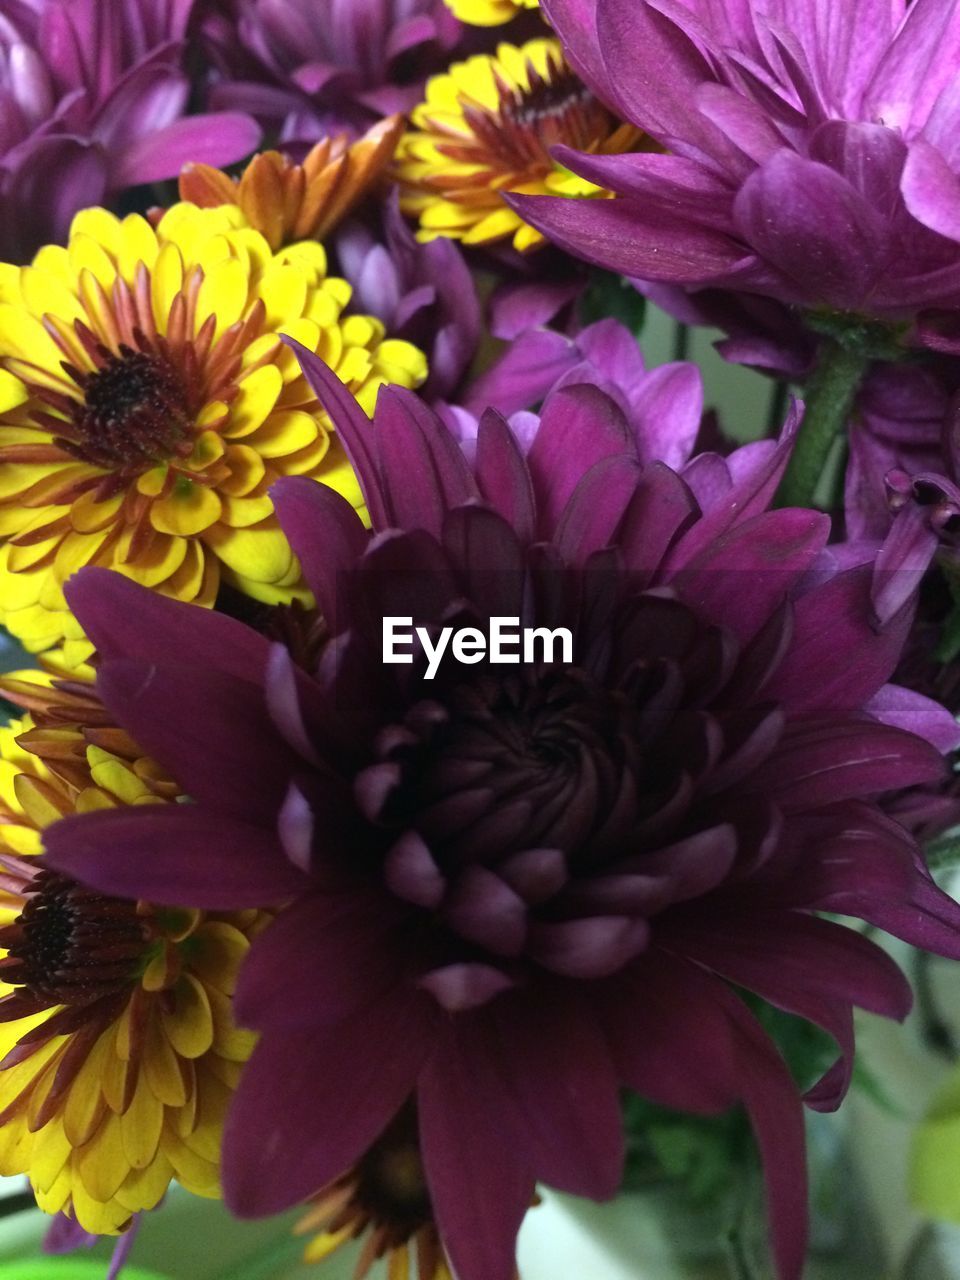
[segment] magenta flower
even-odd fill
[[[840,310],[906,324],[927,307],[956,307],[960,299],[960,159],[955,144],[960,115],[956,71],[960,42],[960,5],[942,0],[872,0],[845,6],[818,0],[749,0],[733,5],[696,0],[543,0],[543,8],[579,72],[595,92],[664,145],[665,152],[599,157],[558,148],[558,158],[576,172],[620,194],[621,200],[607,202],[511,196],[521,215],[569,251],[630,276],[693,287],[720,286],[761,294],[806,308]]]
[[[742,1102],[750,1113],[764,1160],[775,1256],[782,1280],[799,1280],[805,1249],[804,1137],[800,1091],[737,987],[825,1028],[838,1044],[839,1060],[805,1095],[812,1107],[836,1107],[850,1081],[854,1005],[899,1019],[911,1003],[907,983],[883,950],[819,912],[857,917],[929,948],[960,956],[960,909],[933,885],[914,840],[877,803],[890,791],[939,781],[960,729],[938,704],[888,685],[911,622],[912,600],[881,630],[871,622],[869,566],[833,572],[822,556],[830,522],[810,510],[767,510],[788,458],[792,436],[745,447],[726,460],[705,454],[678,471],[639,455],[637,434],[613,399],[587,384],[550,393],[525,453],[496,412],[482,418],[472,464],[422,401],[395,388],[382,392],[373,428],[325,365],[297,350],[357,467],[374,527],[370,532],[334,491],[304,480],[283,481],[272,492],[331,633],[315,671],[296,668],[287,650],[233,620],[161,598],[117,575],[86,569],[68,588],[72,605],[101,653],[100,694],[121,723],[181,782],[194,804],[85,814],[48,829],[51,865],[115,895],[217,908],[289,903],[253,947],[239,980],[237,1015],[262,1033],[227,1126],[224,1179],[228,1203],[241,1215],[269,1214],[302,1200],[344,1172],[413,1097],[434,1213],[460,1280],[513,1280],[515,1237],[537,1181],[597,1199],[617,1192],[624,1156],[618,1095],[624,1086],[666,1106],[712,1114]],[[429,681],[423,656],[447,624],[486,629],[494,616],[572,632],[572,660],[463,666],[447,658]],[[403,615],[425,630],[412,665],[384,665],[381,621]]]
[[[205,48],[218,73],[210,97],[212,105],[249,112],[284,141],[313,143],[321,133],[344,127],[366,128],[375,118],[409,110],[418,100],[425,76],[445,65],[462,29],[443,0],[220,0],[203,22]]]
[[[72,217],[80,208],[103,203],[126,188],[176,176],[184,162],[232,163],[256,148],[260,132],[251,118],[233,113],[184,117],[190,85],[183,69],[184,35],[194,0],[33,0],[9,0],[0,14],[0,258],[25,262],[41,243],[62,241]]]

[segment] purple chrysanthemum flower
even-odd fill
[[[322,133],[345,127],[363,129],[380,117],[409,110],[418,100],[425,76],[445,65],[462,29],[443,0],[220,0],[211,4],[202,26],[206,50],[218,72],[210,97],[212,106],[248,111],[283,141],[313,143]]]
[[[789,455],[792,434],[675,469],[639,456],[637,434],[613,399],[585,384],[549,394],[526,454],[496,412],[483,416],[471,461],[416,396],[385,390],[372,427],[327,368],[301,348],[298,354],[332,416],[363,484],[372,530],[330,488],[295,479],[274,487],[275,504],[330,630],[316,669],[296,668],[287,650],[231,619],[164,599],[117,575],[86,569],[67,591],[100,656],[99,692],[122,723],[180,782],[194,804],[96,813],[48,829],[52,865],[112,894],[212,907],[289,903],[252,948],[237,989],[237,1015],[262,1033],[226,1129],[224,1175],[227,1200],[243,1216],[270,1213],[302,1200],[343,1173],[412,1098],[416,1105],[425,1170],[438,1229],[460,1280],[514,1280],[514,1240],[537,1181],[597,1199],[614,1195],[622,1173],[621,1087],[675,1108],[714,1114],[742,1102],[750,1112],[764,1160],[775,1254],[782,1280],[799,1278],[805,1250],[804,1136],[800,1093],[778,1052],[734,988],[744,988],[830,1032],[840,1060],[805,1096],[812,1107],[836,1107],[850,1081],[854,1005],[901,1018],[911,1002],[903,975],[873,942],[817,913],[852,915],[929,948],[960,956],[960,909],[934,886],[912,837],[879,806],[887,792],[939,780],[960,731],[943,707],[889,684],[912,619],[912,600],[882,630],[871,623],[869,565],[836,572],[823,560],[829,520],[809,510],[767,510]],[[383,664],[382,619],[409,616],[433,644],[442,625],[488,626],[494,616],[572,632],[571,658],[514,665],[444,663],[429,681],[420,648],[411,666]]]
[[[562,148],[557,155],[568,167],[623,197],[609,203],[511,196],[522,216],[570,251],[630,276],[697,287],[724,286],[770,296],[807,309],[851,312],[906,323],[927,307],[955,307],[960,300],[960,167],[955,140],[960,118],[956,71],[960,40],[960,6],[952,0],[869,0],[845,7],[828,0],[747,0],[734,6],[705,0],[543,0],[543,9],[560,36],[572,63],[595,91],[662,144],[665,152],[591,157]]]
[[[25,262],[41,243],[62,241],[73,215],[82,207],[101,204],[125,188],[176,176],[186,161],[204,161],[217,165],[237,161],[256,147],[260,132],[251,118],[233,113],[184,117],[190,85],[183,69],[184,32],[195,0],[121,0],[107,5],[100,0],[8,0],[0,14],[0,258]]]

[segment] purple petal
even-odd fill
[[[104,1280],[118,1280],[132,1252],[143,1218],[142,1214],[134,1214],[131,1224],[117,1242],[114,1248],[109,1269]]]
[[[302,891],[308,882],[285,857],[274,833],[187,805],[152,805],[72,816],[51,825],[44,832],[46,861],[54,868],[105,893],[132,899],[142,898],[160,903],[210,909],[227,909],[269,906]]]
[[[493,1068],[517,1113],[518,1128],[526,1134],[522,1149],[539,1179],[560,1190],[597,1199],[608,1199],[617,1192],[622,1176],[624,1145],[617,1078],[609,1050],[587,1002],[542,992],[498,999],[489,1009],[494,1044],[498,1046]]]
[[[635,457],[635,447],[629,427],[621,411],[610,398],[595,388],[581,385],[555,392],[548,397],[542,409],[540,426],[529,452],[528,461],[537,503],[539,529],[547,539],[551,538],[564,509],[588,470],[602,460],[614,456]]]
[[[889,680],[899,661],[911,621],[911,612],[905,609],[881,629],[873,622],[870,569],[855,569],[840,573],[801,596],[794,608],[794,637],[788,654],[764,692],[782,703],[793,716],[856,710]]]
[[[309,894],[281,912],[270,926],[256,938],[240,971],[234,1005],[237,1021],[261,1031],[302,1027],[327,1027],[350,1020],[396,987],[401,970],[399,953],[388,941],[396,919],[389,906],[362,894]],[[277,999],[277,977],[282,974],[283,999]]]
[[[932,230],[953,240],[960,240],[960,181],[939,151],[921,138],[911,144],[902,179],[903,196],[908,209],[919,221]]]
[[[146,753],[155,759],[178,781],[183,792],[216,812],[241,818],[272,822],[285,796],[292,776],[303,763],[277,732],[268,714],[263,688],[216,669],[165,666],[130,660],[116,660],[103,664],[98,674],[97,689],[105,704]]]
[[[864,706],[864,711],[883,723],[901,728],[927,741],[945,755],[960,748],[960,724],[952,713],[939,703],[915,691],[892,684],[884,685]]]
[[[44,1237],[42,1248],[43,1254],[58,1255],[69,1254],[82,1247],[92,1247],[100,1240],[97,1235],[86,1231],[77,1220],[59,1212],[52,1219]]]
[[[796,300],[847,308],[862,305],[878,275],[884,270],[892,249],[887,223],[845,179],[825,165],[804,159],[784,149],[749,177],[734,202],[737,225],[745,240],[795,283]]]
[[[640,464],[632,457],[615,455],[602,459],[586,471],[559,518],[553,540],[567,563],[582,566],[592,553],[613,545],[616,531],[627,508],[635,494],[640,473]]]
[[[450,1013],[460,1013],[483,1006],[495,997],[513,986],[514,981],[503,972],[489,965],[477,962],[461,962],[433,970],[418,980],[418,986],[433,996],[444,1010]]]
[[[736,996],[720,987],[733,1034],[741,1093],[760,1149],[765,1178],[767,1206],[772,1246],[780,1280],[801,1280],[806,1258],[808,1229],[808,1204],[804,1117],[800,1098],[787,1066],[759,1023]]]
[[[380,392],[375,417],[375,428],[386,492],[389,516],[393,524],[405,528],[421,528],[438,536],[442,527],[444,514],[450,508],[475,499],[478,495],[467,461],[445,426],[415,395],[400,388],[384,387]]]
[[[535,923],[530,928],[530,953],[545,967],[564,976],[579,979],[595,979],[611,975],[646,948],[649,938],[649,927],[645,921],[621,916],[585,917],[562,923]]]
[[[703,284],[732,282],[749,271],[757,261],[742,245],[727,236],[693,225],[672,221],[669,238],[665,233],[668,219],[655,220],[638,200],[625,198],[611,201],[582,200],[510,194],[503,198],[524,220],[545,234],[555,245],[587,261],[633,278]]]
[[[911,987],[898,967],[879,947],[850,929],[815,917],[791,912],[763,913],[755,910],[740,917],[720,911],[701,925],[670,932],[670,940],[688,957],[782,1009],[815,1023],[835,1037],[846,1061],[832,1098],[821,1095],[822,1101],[838,1105],[849,1082],[853,1066],[853,1030],[848,1011],[852,1005],[902,1021],[912,1005]]]
[[[241,160],[257,149],[261,135],[260,128],[252,118],[238,113],[225,112],[198,116],[180,120],[128,144],[121,153],[111,179],[117,187],[134,186],[163,180],[176,176],[186,163],[203,163],[218,167],[229,165]]]
[[[499,414],[490,411],[481,418],[477,434],[476,474],[477,482],[483,496],[515,530],[520,543],[526,544],[533,540],[535,533],[535,501],[530,473],[511,430]]]
[[[941,755],[925,741],[893,727],[854,720],[844,722],[838,718],[830,722],[798,722],[789,727],[774,754],[750,779],[751,789],[770,795],[785,812],[819,807],[868,795],[878,796],[907,786],[942,782],[946,769]]]
[[[954,76],[960,57],[960,7],[955,0],[913,0],[895,38],[889,45],[870,84],[866,87],[861,110],[864,118],[884,121],[888,127],[906,130],[909,126],[926,120],[938,96]]]
[[[519,895],[497,875],[484,867],[475,865],[467,868],[456,880],[450,898],[444,909],[444,916],[454,930],[465,938],[498,955],[515,956],[520,954],[526,941],[527,917],[526,905]]]
[[[464,400],[464,407],[477,416],[490,407],[508,416],[536,405],[578,359],[577,347],[568,337],[552,330],[533,328],[514,339],[500,358],[469,385]]]
[[[260,682],[266,665],[270,642],[251,628],[228,617],[183,602],[172,600],[136,583],[117,572],[88,566],[69,579],[64,591],[68,602],[103,660],[132,657],[146,662],[188,663],[199,668],[209,667],[244,680]]]
[[[621,1079],[642,1096],[661,1105],[700,1114],[715,1114],[730,1108],[739,1097],[729,1023],[717,998],[722,983],[683,959],[652,950],[601,993],[601,1012]]]
[[[332,634],[339,634],[338,607],[340,592],[337,576],[352,568],[361,557],[369,541],[369,535],[351,505],[334,489],[303,477],[284,477],[270,489],[278,520],[302,566],[305,580],[316,598],[318,608]]]
[[[430,1046],[433,1004],[426,995],[413,993],[404,1000],[395,991],[387,1000],[369,1005],[352,1019],[327,1029],[315,1026],[295,1031],[270,1031],[263,1036],[243,1072],[226,1124],[223,1153],[224,1196],[229,1209],[240,1217],[265,1217],[299,1203],[347,1171],[368,1149],[410,1096]]]
[[[470,1018],[450,1022],[421,1075],[417,1093],[421,1147],[431,1199],[442,1241],[459,1280],[516,1280],[516,1236],[533,1196],[535,1179],[522,1145],[504,1119],[505,1100],[490,1072],[485,1070],[485,1040],[471,1036]]]
[[[391,892],[404,901],[433,910],[440,906],[446,891],[447,883],[427,845],[417,832],[406,832],[391,848],[384,859],[384,879]]]
[[[743,642],[749,641],[760,629],[823,550],[830,533],[830,519],[825,515],[803,509],[763,513],[723,534],[672,579],[681,597],[716,625],[727,627]],[[732,591],[732,583],[749,583],[749,590]]]
[[[697,86],[713,78],[710,65],[701,50],[709,45],[709,37],[691,12],[684,9],[682,22],[651,4],[638,5],[632,0],[607,0],[597,8],[598,36],[606,77],[626,118],[656,135],[690,137],[695,144],[701,131],[691,106]]]
[[[345,385],[320,358],[292,338],[283,337],[283,341],[293,350],[308,382],[333,421],[348,457],[357,474],[368,510],[375,528],[385,528],[389,524],[381,470],[377,456],[375,438],[371,423]]]

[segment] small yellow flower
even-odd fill
[[[445,0],[447,5],[458,19],[470,25],[483,26],[491,26],[500,25],[512,19],[522,9],[539,9],[539,0]]]
[[[317,1195],[296,1228],[296,1233],[311,1236],[304,1253],[304,1262],[319,1264],[350,1242],[362,1238],[363,1244],[353,1275],[355,1280],[365,1280],[377,1260],[386,1260],[386,1280],[452,1280],[452,1274],[434,1222],[419,1147],[414,1107],[407,1105],[354,1168]]]
[[[635,127],[619,123],[566,66],[558,40],[537,39],[520,46],[500,44],[496,56],[478,55],[451,66],[448,73],[429,80],[425,100],[412,112],[412,128],[401,141],[396,162],[404,211],[419,217],[421,241],[445,236],[473,246],[512,237],[514,247],[524,252],[544,243],[541,233],[524,223],[502,198],[501,192],[514,192],[572,197],[609,197],[609,193],[569,172],[551,157],[551,148],[560,142],[590,153],[618,153],[635,148],[643,137]]]
[[[291,335],[330,363],[368,413],[385,381],[416,387],[427,374],[424,355],[408,343],[386,339],[380,320],[344,313],[352,292],[345,281],[328,275],[324,249],[316,242],[294,243],[275,253],[235,205],[203,210],[184,202],[170,209],[155,228],[138,214],[119,219],[99,208],[77,214],[66,247],[46,246],[29,267],[0,266],[0,622],[35,652],[62,645],[67,667],[86,662],[92,648],[67,610],[61,587],[85,563],[111,567],[172,597],[211,606],[222,581],[267,604],[308,600],[300,568],[276,521],[267,491],[280,475],[305,474],[332,485],[360,507],[357,481],[321,407],[279,334]]]
[[[219,1152],[226,1109],[254,1039],[232,1023],[231,998],[237,971],[253,936],[268,922],[266,914],[252,911],[219,914],[167,909],[105,897],[34,864],[44,826],[64,815],[106,807],[173,802],[178,788],[114,726],[93,693],[80,686],[58,686],[32,672],[28,680],[3,680],[0,693],[35,707],[33,717],[0,729],[0,847],[4,872],[0,897],[0,1174],[28,1174],[41,1209],[72,1215],[88,1232],[121,1233],[135,1213],[156,1207],[173,1178],[199,1196],[219,1196]]]
[[[219,170],[203,164],[186,165],[178,182],[181,199],[205,208],[238,204],[249,226],[263,234],[273,251],[294,241],[326,238],[376,182],[393,157],[403,126],[402,116],[394,116],[377,123],[352,144],[345,135],[322,138],[299,164],[294,164],[278,151],[266,151],[254,157],[238,180]]]

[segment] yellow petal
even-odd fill
[[[134,1169],[145,1169],[157,1155],[164,1119],[164,1106],[152,1091],[145,1072],[141,1071],[136,1091],[131,1106],[120,1118],[121,1135],[124,1153],[130,1167]]]
[[[228,996],[233,993],[239,968],[249,949],[250,943],[246,935],[227,921],[207,921],[202,923],[193,935],[190,965],[193,972],[207,985],[212,985]]]
[[[21,289],[24,302],[33,314],[40,317],[50,314],[72,325],[74,321],[85,319],[85,313],[75,294],[63,281],[48,273],[33,267],[25,267],[21,274]]]
[[[155,262],[151,278],[153,313],[159,332],[165,333],[174,299],[183,286],[184,272],[183,258],[177,245],[169,242],[162,246]]]
[[[116,1201],[132,1214],[152,1209],[156,1206],[165,1193],[174,1174],[173,1167],[162,1151],[157,1151],[151,1163],[144,1169],[132,1169],[115,1195]]]
[[[273,410],[283,387],[283,379],[280,369],[271,364],[250,373],[240,381],[237,395],[231,407],[229,422],[223,433],[226,437],[231,438],[246,436],[258,428]]]
[[[81,1147],[92,1138],[97,1129],[106,1109],[106,1103],[100,1087],[102,1068],[107,1052],[112,1044],[112,1033],[106,1032],[100,1036],[71,1085],[63,1115],[64,1131],[71,1146]]]
[[[59,370],[62,353],[38,320],[22,307],[8,304],[0,304],[0,346],[7,357],[13,356],[46,369]]]
[[[180,1108],[186,1101],[187,1095],[184,1079],[177,1056],[158,1021],[154,1020],[148,1030],[143,1066],[151,1091],[167,1106]]]
[[[219,488],[221,493],[233,497],[240,497],[248,494],[260,484],[264,477],[265,471],[263,460],[256,450],[246,445],[231,444],[225,449],[224,460],[230,471],[230,476],[221,482]]]
[[[211,985],[205,989],[210,1005],[214,1028],[214,1039],[213,1046],[217,1055],[231,1061],[244,1062],[249,1058],[255,1046],[257,1037],[254,1033],[247,1029],[237,1027],[233,1019],[232,1003],[229,997]]]
[[[131,214],[123,219],[120,229],[121,233],[119,260],[119,272],[129,284],[133,284],[136,278],[138,266],[142,263],[148,271],[152,269],[158,254],[157,234],[144,217],[138,214]]]
[[[121,224],[119,218],[101,207],[93,207],[81,211],[74,217],[70,230],[70,243],[77,236],[86,235],[99,244],[116,259],[121,246]]]
[[[198,1195],[214,1198],[219,1195],[219,1180],[216,1165],[191,1151],[168,1124],[165,1128],[162,1141],[163,1152],[172,1165],[178,1180],[186,1189]]]
[[[264,525],[250,528],[234,529],[218,526],[208,531],[205,536],[205,543],[229,568],[246,578],[265,583],[276,583],[289,572],[293,561],[293,553],[282,531],[271,521]]]
[[[304,1251],[303,1258],[306,1263],[315,1263],[323,1260],[330,1256],[351,1239],[352,1235],[352,1224],[348,1224],[337,1232],[319,1235],[313,1238],[307,1245]]]
[[[181,476],[177,480],[169,495],[154,502],[150,512],[151,523],[159,532],[186,537],[193,536],[207,529],[219,519],[221,512],[221,501],[217,493],[207,486],[195,483]]]
[[[274,412],[254,434],[248,438],[250,446],[265,458],[281,457],[312,444],[318,436],[318,423],[314,416],[298,410],[283,412]]]
[[[108,1110],[102,1123],[93,1139],[78,1151],[76,1159],[77,1169],[82,1185],[92,1199],[104,1203],[110,1200],[128,1173],[130,1167],[123,1148],[120,1118]]]
[[[151,794],[147,788],[121,759],[107,751],[96,746],[89,746],[86,753],[87,759],[93,781],[124,804],[134,804],[143,797]]]
[[[216,333],[218,337],[228,328],[242,318],[247,307],[249,283],[249,276],[243,264],[234,259],[227,259],[216,263],[208,270],[200,289],[197,310],[197,323],[198,329],[211,313],[216,316]]]
[[[300,317],[303,313],[307,297],[307,283],[302,272],[291,266],[274,264],[267,271],[259,284],[257,292],[266,306],[266,324],[271,328],[277,328],[282,324]]]
[[[174,991],[175,998],[173,1010],[162,1014],[163,1028],[175,1051],[185,1058],[192,1059],[198,1058],[209,1050],[213,1042],[214,1028],[210,1002],[202,985],[187,973],[181,979]]]

